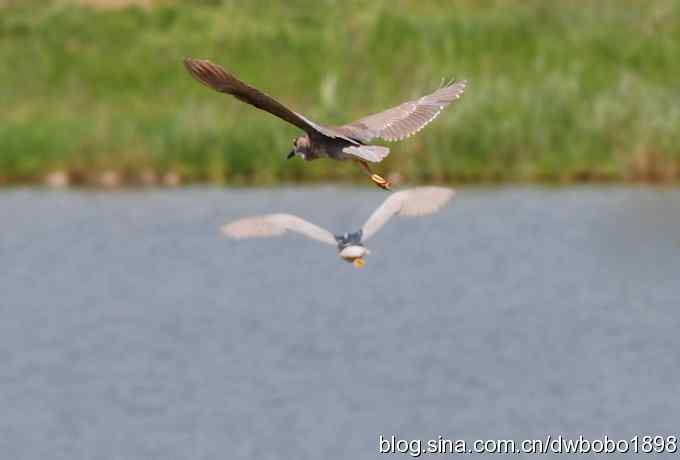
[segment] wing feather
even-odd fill
[[[296,216],[288,214],[271,214],[260,216],[248,217],[229,223],[222,227],[222,232],[227,236],[238,239],[256,237],[267,237],[283,235],[287,231],[295,232],[324,243],[332,245],[336,245],[336,241],[334,235],[330,232],[318,226]]]
[[[341,138],[355,144],[355,140],[347,138],[341,133],[336,131],[332,128],[322,126],[291,110],[270,96],[247,84],[228,72],[222,67],[207,60],[186,58],[183,63],[188,72],[199,82],[219,92],[230,94],[243,102],[270,113],[294,125],[312,135],[321,135],[333,138]]]
[[[387,141],[398,141],[414,135],[431,122],[452,102],[460,98],[467,86],[467,81],[464,80],[452,83],[414,101],[405,102],[400,105],[366,117],[352,123],[334,129],[347,136],[363,142],[368,142],[376,138],[380,138]]]
[[[421,216],[433,213],[437,211],[455,195],[455,191],[449,188],[437,187],[420,187],[416,188],[397,192],[389,196],[377,210],[371,215],[362,228],[364,241],[372,236],[395,215],[406,216]]]

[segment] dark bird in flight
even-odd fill
[[[184,64],[191,75],[201,83],[219,92],[230,94],[242,101],[274,115],[302,129],[306,133],[294,139],[292,149],[287,157],[289,159],[296,155],[308,161],[324,157],[340,160],[352,160],[360,164],[375,184],[384,189],[390,189],[390,183],[378,174],[373,173],[368,163],[379,163],[391,152],[388,147],[368,144],[378,138],[387,141],[399,141],[417,133],[440,114],[443,109],[462,95],[467,85],[465,80],[449,83],[430,94],[342,126],[323,126],[286,107],[271,97],[243,82],[217,65],[205,60],[186,58]]]
[[[327,230],[291,214],[273,214],[243,218],[222,227],[222,232],[226,235],[236,239],[246,238],[279,236],[289,231],[298,233],[312,239],[337,247],[338,257],[353,264],[357,268],[363,267],[364,262],[363,258],[371,252],[363,244],[369,239],[394,216],[422,216],[436,212],[456,195],[454,190],[440,187],[421,187],[393,193],[373,213],[361,228],[357,232],[335,235]]]

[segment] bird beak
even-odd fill
[[[364,260],[361,258],[357,258],[351,263],[357,268],[362,268],[364,265]]]
[[[295,155],[295,151],[293,148],[288,154],[286,158],[287,159],[291,159]]]

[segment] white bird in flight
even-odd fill
[[[422,216],[436,212],[455,195],[455,191],[449,188],[437,187],[420,187],[393,193],[373,213],[359,231],[352,233],[345,233],[341,235],[335,235],[327,230],[296,216],[288,214],[272,214],[260,216],[247,217],[227,224],[222,227],[222,232],[227,236],[238,239],[254,237],[266,237],[283,235],[287,231],[296,232],[312,239],[337,247],[339,257],[360,269],[364,264],[364,257],[370,253],[363,243],[371,237],[389,220],[394,216]]]

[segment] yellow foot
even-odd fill
[[[371,180],[378,186],[386,190],[390,190],[391,184],[391,183],[378,174],[372,174],[371,176]]]
[[[360,258],[356,258],[352,263],[356,268],[362,268],[364,265],[364,260]]]

